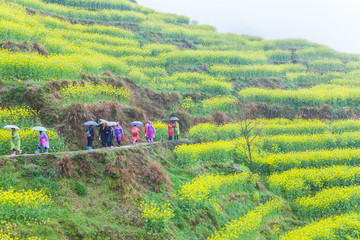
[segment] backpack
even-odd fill
[[[88,137],[92,137],[91,132],[90,134],[90,129],[89,127],[86,131],[86,136]]]

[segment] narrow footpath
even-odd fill
[[[8,158],[27,157],[34,156],[38,156],[54,154],[64,154],[79,153],[90,152],[103,151],[107,151],[115,149],[121,149],[134,148],[138,147],[155,145],[161,142],[153,142],[152,144],[146,143],[140,143],[137,145],[125,145],[120,147],[104,148],[93,149],[89,151],[89,150],[68,151],[64,152],[54,152],[35,154],[23,154],[14,156],[10,155],[4,155],[0,156],[0,158],[6,157]]]

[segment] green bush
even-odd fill
[[[75,187],[76,193],[80,196],[86,196],[87,194],[87,190],[85,186],[81,183],[78,181],[75,182]]]

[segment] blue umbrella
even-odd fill
[[[85,123],[84,122],[83,126],[96,126],[99,124],[93,121],[89,121]]]
[[[171,116],[170,121],[178,121],[180,120],[176,117],[172,117]]]
[[[133,126],[144,126],[144,124],[138,121],[135,121],[130,124]]]
[[[34,126],[36,127],[32,128],[32,130],[39,131],[47,131],[47,129],[41,126]]]

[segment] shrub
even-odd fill
[[[75,189],[77,194],[80,196],[85,196],[87,195],[87,191],[86,187],[81,183],[82,182],[76,181],[74,185],[75,185]]]

